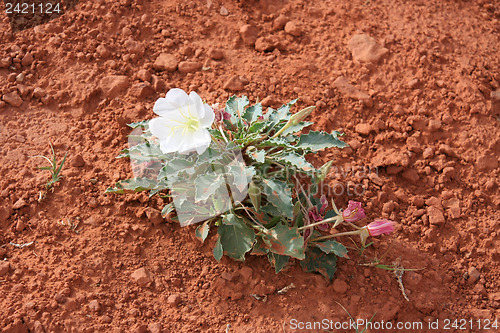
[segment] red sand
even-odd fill
[[[499,223],[500,81],[499,61],[500,11],[493,1],[427,0],[405,1],[216,1],[120,1],[82,1],[60,18],[34,28],[12,33],[4,11],[0,16],[0,106],[0,260],[0,328],[6,332],[292,332],[291,320],[344,322],[348,318],[336,302],[346,307],[353,317],[368,320],[376,311],[375,322],[425,322],[421,332],[437,332],[428,329],[427,321],[451,319],[500,319]],[[378,239],[361,257],[351,248],[350,260],[340,259],[333,284],[328,284],[322,276],[302,272],[298,263],[277,276],[264,257],[251,257],[243,264],[225,258],[218,264],[212,256],[213,239],[203,246],[195,239],[193,229],[146,218],[151,209],[162,209],[161,200],[142,194],[120,196],[103,194],[117,180],[132,177],[129,162],[114,158],[127,145],[128,123],[154,117],[152,103],[173,87],[197,91],[208,103],[223,102],[235,92],[273,107],[300,96],[299,106],[318,105],[312,116],[316,130],[343,130],[351,148],[320,153],[311,160],[317,165],[333,158],[338,169],[327,178],[340,208],[351,198],[365,203],[368,218],[388,217],[398,222],[395,234]],[[60,160],[67,150],[69,158],[62,179],[40,204],[37,200],[48,173],[35,169],[44,162],[29,156],[49,153],[49,142],[53,143]],[[409,301],[405,300],[393,272],[360,265],[379,258],[384,265],[399,261],[404,268],[422,269],[404,274],[402,279]],[[350,173],[354,167],[371,167],[371,173]],[[281,295],[277,291],[293,282],[296,287]],[[65,224],[68,220],[79,225],[75,232]],[[475,325],[459,332],[480,332]],[[11,245],[34,242],[22,249]]]

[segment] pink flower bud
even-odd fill
[[[350,200],[348,204],[348,206],[342,213],[345,222],[354,222],[358,220],[362,219],[366,217],[365,213],[362,207],[360,202],[358,202]]]
[[[389,234],[393,232],[394,230],[394,222],[389,220],[376,220],[367,225],[368,233],[369,231],[370,236],[378,236],[382,234]]]

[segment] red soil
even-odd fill
[[[0,19],[0,116],[0,295],[0,329],[10,332],[293,332],[291,321],[348,320],[338,301],[356,318],[401,322],[425,322],[421,332],[431,332],[426,322],[447,319],[500,319],[500,226],[499,222],[500,82],[500,12],[494,1],[426,0],[404,1],[265,1],[102,0],[81,2],[62,16],[41,26],[13,33],[3,10]],[[114,157],[127,145],[128,123],[153,117],[152,103],[173,87],[196,91],[210,103],[223,102],[232,94],[244,94],[271,107],[300,96],[299,108],[316,103],[314,130],[342,130],[351,148],[320,153],[311,160],[317,164],[333,158],[338,169],[327,178],[340,208],[351,198],[365,203],[369,218],[388,217],[398,223],[395,234],[378,239],[361,257],[352,249],[349,260],[341,259],[332,285],[321,276],[302,272],[297,262],[277,276],[264,257],[250,257],[243,264],[225,258],[218,264],[212,256],[213,239],[202,246],[194,237],[194,227],[184,228],[157,220],[162,200],[142,194],[120,196],[103,194],[115,181],[131,177],[130,164]],[[61,180],[41,203],[36,200],[48,173],[36,169],[44,160],[29,157],[49,153],[48,142],[52,142],[60,160],[67,150],[69,158]],[[386,265],[398,260],[403,267],[422,270],[405,272],[402,279],[409,301],[405,301],[394,273],[362,264],[377,260]],[[378,171],[352,173],[347,171],[360,167],[378,167]],[[277,291],[293,282],[296,287],[281,295]],[[459,332],[485,332],[475,326]],[[64,224],[79,222],[76,232]],[[35,243],[19,249],[12,244]],[[354,50],[359,42],[363,52]]]

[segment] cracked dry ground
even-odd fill
[[[348,320],[338,301],[356,318],[396,322],[423,322],[450,319],[492,320],[500,317],[499,165],[500,137],[499,9],[494,0],[336,1],[246,1],[103,0],[79,2],[60,17],[45,24],[13,33],[3,9],[0,19],[0,329],[9,332],[293,332],[290,321]],[[321,276],[302,272],[297,262],[277,276],[264,257],[251,256],[243,263],[224,259],[218,264],[211,254],[214,238],[202,245],[193,236],[194,229],[165,222],[159,217],[162,201],[143,194],[120,196],[103,194],[115,181],[132,176],[129,162],[114,158],[127,145],[128,123],[153,117],[152,104],[172,87],[196,91],[209,103],[221,103],[235,93],[274,107],[300,96],[299,107],[317,105],[312,117],[315,130],[342,130],[350,148],[319,153],[310,160],[317,165],[334,158],[336,167],[326,179],[340,208],[351,198],[364,202],[369,219],[385,217],[398,222],[395,234],[378,239],[361,257],[352,249],[349,260],[341,259],[332,284]],[[59,159],[69,152],[62,179],[40,204],[36,199],[48,174],[35,168],[43,162],[30,156],[49,154],[49,141],[53,144]],[[420,270],[405,272],[402,279],[409,301],[405,301],[394,273],[362,265],[378,258],[386,265],[399,260],[401,266]],[[276,292],[293,282],[296,287],[281,295]],[[267,296],[266,303],[249,295]],[[484,332],[470,327],[459,332]],[[20,248],[10,244],[35,243]],[[79,223],[76,230],[67,225]]]

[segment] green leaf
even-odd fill
[[[268,255],[268,259],[275,269],[275,272],[278,273],[286,266],[289,261],[289,256],[280,255],[275,253],[269,252]]]
[[[196,161],[196,165],[198,165],[202,163],[213,163],[217,161],[220,161],[226,157],[227,157],[228,153],[226,152],[232,149],[228,146],[226,151],[221,152],[217,149],[209,147],[200,155],[198,155]]]
[[[259,103],[247,108],[242,115],[244,119],[248,121],[251,124],[257,120],[261,115],[262,117],[262,105]]]
[[[128,126],[135,129],[136,128],[141,127],[145,128],[149,128],[149,120],[145,120],[143,121],[136,122],[128,124],[127,124]]]
[[[297,99],[295,99],[288,103],[283,105],[277,110],[275,110],[271,108],[269,108],[265,116],[263,117],[267,120],[268,119],[274,123],[277,124],[279,121],[284,120],[288,120],[291,116],[290,107],[296,103]]]
[[[214,258],[218,261],[220,261],[223,255],[223,248],[221,243],[221,239],[219,236],[214,247],[213,252]]]
[[[259,186],[253,182],[250,182],[248,190],[248,195],[250,199],[252,204],[256,211],[260,211],[259,210],[261,206],[261,200],[262,194],[261,190]]]
[[[113,193],[122,194],[128,192],[139,192],[152,189],[156,186],[157,182],[146,178],[134,178],[120,181],[116,183],[115,188],[108,188],[104,193]]]
[[[333,240],[326,240],[326,241],[314,243],[315,246],[321,250],[326,254],[334,253],[336,255],[340,257],[348,258],[347,252],[348,252],[345,246],[340,243]]]
[[[161,212],[162,217],[166,217],[167,215],[175,210],[173,203],[172,202],[164,206]]]
[[[270,246],[270,251],[277,254],[289,256],[296,258],[300,260],[304,259],[305,255],[304,250],[304,238],[296,228],[290,228],[279,222],[276,226],[271,229],[266,230],[262,237],[265,243]]]
[[[249,133],[259,133],[270,124],[266,121],[261,121],[259,122],[254,123],[249,127],[248,132]]]
[[[291,191],[287,184],[278,180],[264,179],[262,183],[263,185],[264,193],[266,194],[267,200],[281,211],[286,217],[291,218],[293,217],[293,206],[292,202]]]
[[[225,168],[228,174],[228,182],[230,186],[234,186],[239,190],[237,191],[243,192],[248,186],[256,172],[254,167],[245,167],[244,164],[238,164],[236,165],[231,165]]]
[[[296,146],[292,145],[283,137],[279,137],[277,138],[271,138],[267,140],[263,141],[256,146],[261,147],[280,147],[293,149],[297,149],[297,147]]]
[[[218,227],[218,231],[220,242],[225,253],[229,256],[236,260],[244,261],[246,252],[250,251],[255,240],[255,234],[254,230],[247,226],[244,220],[233,214],[224,215],[223,224]]]
[[[142,161],[150,161],[154,159],[164,159],[165,156],[160,149],[159,145],[153,144],[147,143],[149,142],[144,142],[123,150],[121,155],[117,156],[117,158],[121,158],[128,157],[135,160]]]
[[[323,251],[316,247],[312,247],[307,253],[306,258],[299,263],[305,272],[317,272],[321,274],[331,282],[333,278],[336,271],[336,267],[337,257],[335,254],[325,254]]]
[[[278,155],[277,158],[279,160],[284,161],[300,170],[307,172],[310,172],[316,170],[313,165],[306,161],[304,157],[299,155],[295,153],[289,152],[290,153],[285,153],[282,155]]]
[[[291,126],[285,130],[283,131],[282,136],[288,135],[289,134],[293,134],[298,132],[302,130],[302,129],[311,125],[315,123],[313,122],[300,122],[299,124]]]
[[[269,253],[269,246],[261,239],[263,238],[257,238],[257,240],[254,245],[251,252],[252,255],[264,255],[268,253]]]
[[[248,156],[254,160],[255,161],[260,163],[264,163],[265,159],[266,152],[264,150],[252,149],[253,150],[248,149],[247,152]]]
[[[235,125],[239,123],[240,122],[240,118],[244,113],[244,109],[249,103],[248,98],[245,96],[239,97],[234,96],[230,97],[226,104],[225,111],[230,114],[231,118],[229,120],[230,124]]]
[[[179,157],[174,157],[167,161],[166,160],[164,167],[160,171],[157,178],[159,179],[175,177],[182,172],[186,172],[190,174],[194,173],[194,164],[192,161]]]
[[[334,147],[341,148],[348,146],[346,143],[338,139],[339,132],[335,131],[330,134],[325,132],[312,131],[307,134],[301,135],[298,142],[297,147],[298,148],[306,149],[315,151],[320,150],[326,148]]]
[[[222,173],[209,173],[205,174],[198,175],[195,181],[195,202],[205,201],[207,199],[220,189],[220,187],[224,185],[225,190],[225,181],[224,177]]]
[[[210,227],[209,224],[209,219],[202,224],[198,226],[195,232],[195,236],[203,243],[207,236],[208,236]]]

